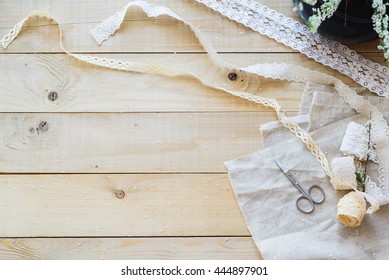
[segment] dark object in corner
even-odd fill
[[[319,27],[318,32],[319,33],[327,37],[338,41],[342,43],[354,43],[368,41],[379,37],[373,28],[372,15],[373,15],[372,0],[343,0],[336,11],[333,16],[325,20]],[[316,5],[312,7],[313,6],[303,3],[303,10],[298,9],[300,17],[306,22],[313,13],[312,9],[313,7],[318,8],[323,4],[323,0],[318,0]],[[293,0],[296,6],[300,4],[301,0]]]

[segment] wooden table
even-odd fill
[[[261,255],[252,240],[229,183],[223,162],[251,153],[261,148],[258,125],[275,120],[275,114],[269,109],[254,105],[203,86],[193,80],[120,72],[87,65],[65,55],[58,46],[58,28],[47,20],[35,19],[29,21],[18,39],[6,50],[0,49],[0,234],[0,259],[260,259]],[[101,46],[96,46],[88,30],[126,5],[128,0],[112,1],[97,0],[89,1],[21,1],[3,0],[0,4],[0,35],[6,34],[11,27],[33,10],[47,10],[63,24],[66,46],[70,51],[159,64],[206,73],[208,60],[192,33],[182,24],[167,18],[149,19],[139,10],[130,10],[120,31]],[[261,62],[287,62],[334,74],[353,86],[350,80],[290,49],[234,23],[191,0],[161,0],[151,2],[169,7],[201,29],[225,59],[239,66],[245,66]],[[303,85],[270,81],[262,86],[262,96],[277,97],[284,108],[292,114],[298,110]],[[376,62],[383,63],[383,57],[376,48],[377,41],[351,46]],[[262,0],[261,2],[295,19],[291,1]]]

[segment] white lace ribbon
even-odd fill
[[[70,53],[63,45],[62,39],[63,35],[61,27],[57,20],[52,16],[43,12],[34,12],[18,23],[0,42],[6,48],[17,36],[26,20],[33,16],[41,16],[57,22],[60,32],[60,46],[65,53],[79,60],[95,65],[118,70],[145,73],[156,73],[167,76],[180,76],[193,77],[205,85],[233,95],[274,109],[280,122],[304,143],[333,182],[343,184],[333,176],[326,157],[308,133],[295,123],[286,117],[279,104],[275,99],[265,98],[242,91],[253,84],[257,84],[264,78],[278,79],[306,83],[310,82],[320,84],[333,86],[349,105],[360,113],[370,117],[377,124],[374,128],[378,135],[382,135],[385,139],[389,139],[389,128],[380,111],[338,79],[328,75],[297,66],[282,64],[259,64],[239,69],[233,67],[223,61],[203,34],[195,27],[167,8],[150,4],[144,1],[134,1],[125,6],[122,10],[105,20],[95,28],[90,31],[95,39],[100,44],[115,32],[119,28],[125,17],[127,10],[133,6],[139,7],[150,17],[156,17],[162,15],[167,15],[186,24],[195,34],[213,62],[217,70],[215,75],[211,77],[200,77],[193,73],[169,68],[164,66],[142,63],[137,63]],[[371,195],[363,194],[371,205],[369,213],[378,209],[378,203]],[[386,177],[382,173],[382,178]]]
[[[267,7],[253,0],[195,0],[203,4],[226,17],[291,48],[326,66],[330,67],[349,77],[362,86],[381,96],[389,98],[389,68],[373,62],[365,58],[361,55],[338,42],[324,37],[318,34],[312,34],[306,26]]]
[[[354,122],[349,122],[348,126],[341,145],[340,150],[344,155],[351,155],[355,157],[360,160],[366,160],[368,159],[376,163],[378,162],[378,156],[376,152],[376,148],[375,137],[367,131],[367,128],[364,126]]]
[[[338,158],[334,158],[331,162],[331,168],[333,172],[334,178],[338,179],[339,182],[344,182],[348,183],[347,185],[341,184],[343,185],[338,185],[334,183],[330,182],[332,183],[334,188],[340,190],[345,190],[356,189],[357,185],[356,176],[355,172],[356,172],[355,164],[354,163],[354,159],[351,157],[336,157]]]

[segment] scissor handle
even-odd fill
[[[299,211],[306,214],[311,213],[314,209],[314,204],[313,200],[312,200],[308,197],[302,194],[301,194],[297,200],[296,201],[296,206]],[[305,205],[308,201],[309,207],[307,208],[308,207],[304,207],[301,205]]]
[[[314,204],[319,204],[323,202],[325,198],[325,194],[323,189],[320,186],[316,185],[312,185],[308,190],[306,193],[302,193],[296,201],[296,206],[299,211],[306,214],[311,213],[314,209]],[[317,198],[317,195],[312,196],[312,190],[318,190],[320,194],[319,198]]]
[[[313,185],[308,189],[308,193],[313,203],[318,204],[322,203],[325,199],[325,193],[323,189],[318,185]],[[317,190],[320,194],[319,196],[315,194],[316,195],[312,195],[312,190],[316,190],[317,193]]]

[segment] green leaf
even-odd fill
[[[357,184],[357,189],[360,191],[364,192],[365,190],[365,175],[362,174],[358,172],[355,172]]]

